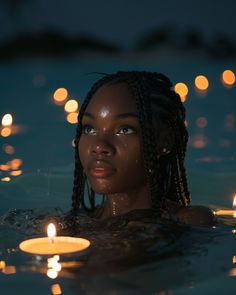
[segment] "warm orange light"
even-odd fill
[[[12,132],[11,128],[8,127],[4,127],[3,129],[2,127],[1,134],[2,137],[6,137],[10,136]]]
[[[228,86],[232,86],[234,84],[236,79],[235,76],[234,72],[230,70],[226,70],[222,73],[221,78],[221,79],[224,85]]]
[[[6,144],[4,144],[3,147],[4,152],[11,155],[15,152],[15,148],[13,146]]]
[[[59,88],[54,92],[53,96],[55,103],[62,103],[66,101],[68,96],[68,92],[66,88]]]
[[[0,261],[0,270],[1,270],[5,269],[6,265],[5,261]]]
[[[2,126],[11,126],[13,122],[13,118],[11,114],[5,114],[2,119]]]
[[[76,112],[72,112],[74,113],[68,113],[67,116],[67,121],[72,124],[76,124],[78,121],[78,113]]]
[[[174,87],[175,92],[177,92],[180,96],[182,102],[184,102],[186,99],[186,97],[188,93],[188,88],[186,84],[181,82],[177,83]]]
[[[69,113],[72,112],[76,112],[78,109],[78,102],[75,100],[71,100],[67,101],[64,107],[64,110]]]
[[[62,294],[62,292],[61,288],[59,284],[55,284],[51,286],[51,291],[53,295],[58,295]]]
[[[10,182],[11,180],[11,178],[9,177],[8,177],[1,178],[1,181],[4,182]]]
[[[53,239],[56,235],[56,228],[54,224],[52,223],[50,223],[47,228],[47,234],[49,238]]]
[[[198,134],[197,135],[190,137],[190,142],[193,147],[197,149],[201,149],[206,147],[208,143],[208,142],[207,138],[204,135]]]
[[[236,276],[236,268],[233,268],[229,270],[229,276]]]
[[[8,275],[9,274],[15,274],[16,272],[16,267],[14,266],[5,266],[5,267],[2,271],[3,273]]]
[[[195,86],[198,90],[202,91],[206,91],[208,89],[209,85],[208,79],[204,76],[202,75],[200,75],[196,77],[195,80]]]
[[[207,119],[204,117],[200,117],[196,120],[196,124],[198,128],[205,128],[207,125]]]
[[[13,170],[15,171],[11,171],[9,174],[12,176],[18,176],[22,174],[23,173],[22,170]]]
[[[20,159],[16,159],[18,158],[14,159],[10,161],[7,162],[7,166],[8,164],[9,166],[12,170],[18,170],[21,165],[22,165],[23,161]]]
[[[8,171],[10,169],[9,165],[5,164],[1,164],[3,165],[0,165],[0,170],[4,171]]]

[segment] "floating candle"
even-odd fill
[[[234,210],[230,209],[225,209],[214,211],[214,214],[217,215],[221,215],[232,216],[236,218],[236,194],[235,194],[233,202],[233,206]]]
[[[56,236],[56,230],[54,224],[49,224],[48,229],[48,237],[41,238],[37,238],[26,240],[20,243],[19,247],[22,251],[33,254],[44,255],[64,254],[78,252],[84,250],[90,246],[90,242],[87,240],[82,238],[78,238],[66,236]]]

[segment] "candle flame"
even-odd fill
[[[233,209],[236,209],[236,193],[234,196],[233,205]]]
[[[54,238],[56,235],[56,228],[54,224],[52,223],[51,222],[48,226],[47,230],[47,234],[49,238]]]

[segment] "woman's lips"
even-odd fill
[[[89,167],[89,172],[92,177],[99,178],[103,178],[108,177],[114,174],[115,172],[115,170],[110,164],[106,163],[101,163],[101,161],[98,161]]]

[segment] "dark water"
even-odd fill
[[[211,61],[204,58],[182,57],[157,57],[156,55],[136,58],[98,59],[93,57],[58,60],[20,60],[12,63],[0,65],[0,116],[8,112],[13,114],[14,124],[20,127],[19,133],[5,138],[0,135],[0,166],[15,158],[21,159],[23,163],[20,168],[23,172],[21,176],[11,177],[10,171],[0,170],[0,258],[8,266],[15,266],[8,269],[9,274],[0,270],[0,294],[14,295],[19,294],[53,294],[52,286],[59,283],[62,294],[145,294],[172,295],[198,294],[236,294],[236,266],[235,262],[236,248],[235,238],[236,218],[220,218],[215,227],[184,227],[174,223],[169,223],[134,220],[128,225],[116,220],[108,226],[98,224],[94,221],[89,229],[90,221],[84,216],[80,216],[77,231],[72,232],[67,228],[69,234],[81,236],[93,241],[91,247],[80,255],[60,256],[61,269],[57,278],[52,279],[47,276],[47,262],[45,258],[26,254],[19,251],[18,245],[24,239],[46,235],[45,227],[52,219],[56,222],[70,209],[71,191],[73,180],[73,151],[71,143],[75,133],[75,126],[66,122],[63,107],[54,105],[52,99],[53,91],[60,86],[68,89],[70,98],[75,98],[81,103],[88,89],[98,77],[87,73],[97,71],[110,73],[119,70],[148,70],[162,72],[170,76],[174,83],[182,81],[189,85],[189,94],[186,103],[187,115],[190,138],[186,162],[190,190],[192,194],[193,204],[201,204],[219,208],[231,208],[233,197],[236,192],[235,179],[236,179],[235,118],[236,114],[235,87],[225,88],[220,81],[220,75],[226,68],[236,69],[236,61]],[[200,95],[194,90],[193,80],[197,74],[205,74],[209,79],[209,90],[204,95]],[[207,118],[207,127],[199,128],[195,122],[201,117]],[[5,153],[5,145],[11,145],[16,150],[12,155]],[[12,181],[6,183],[1,179],[10,176]],[[200,149],[196,144],[197,137],[203,144]]]
[[[89,218],[84,215],[78,216],[76,228],[70,228],[60,209],[50,209],[38,210],[11,210],[2,217],[0,223],[1,240],[0,244],[1,254],[8,266],[15,266],[17,272],[13,274],[1,274],[1,282],[0,289],[7,294],[15,294],[17,286],[27,294],[40,294],[44,292],[49,293],[52,284],[59,284],[65,294],[116,294],[184,294],[188,290],[195,295],[194,290],[198,290],[205,282],[223,279],[227,281],[234,278],[229,276],[230,272],[233,267],[233,259],[235,252],[235,239],[234,228],[235,220],[231,218],[220,219],[214,227],[190,227],[166,221],[155,222],[146,214],[135,214],[126,220],[117,218],[104,222]],[[70,234],[91,240],[91,246],[87,249],[78,254],[60,255],[60,261],[62,268],[56,279],[50,279],[47,275],[47,257],[32,255],[21,252],[18,247],[19,243],[23,240],[34,237],[45,236],[44,232],[47,224],[52,221],[57,224],[63,234]],[[232,284],[228,284],[227,288],[229,292],[236,290],[232,279]],[[218,294],[219,289],[214,287],[214,294]],[[34,281],[40,286],[35,290]],[[209,294],[206,289],[203,294]],[[60,222],[65,224],[61,227]]]

